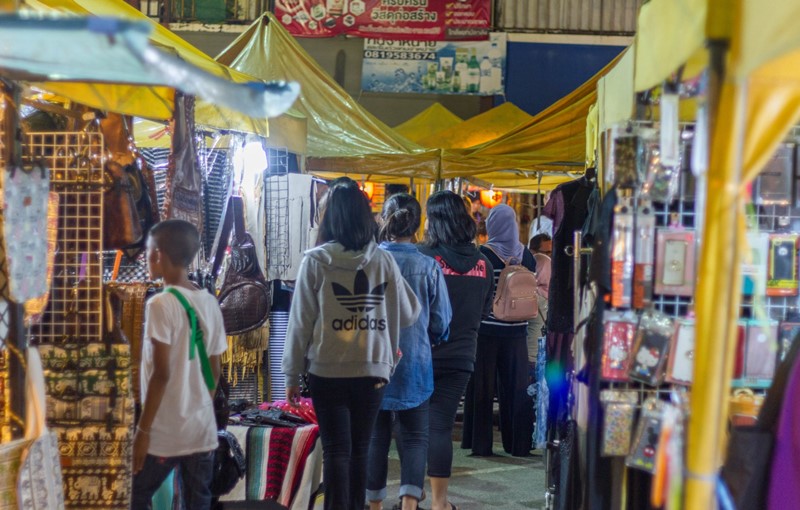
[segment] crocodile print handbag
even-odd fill
[[[253,239],[245,230],[241,197],[231,197],[229,204],[235,223],[231,246],[231,259],[218,298],[223,317],[225,330],[228,335],[238,335],[258,328],[267,320],[271,304],[271,296],[269,286],[264,277],[258,262]]]

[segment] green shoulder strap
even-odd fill
[[[194,359],[195,351],[199,351],[199,358],[204,379],[209,391],[213,391],[216,386],[210,362],[208,357],[203,339],[203,332],[198,323],[196,312],[182,293],[173,288],[167,288],[166,291],[175,296],[186,311],[191,329],[189,360]]]

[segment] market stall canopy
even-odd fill
[[[686,65],[684,77],[694,77],[707,67],[708,57],[705,47],[706,35],[707,0],[652,0],[642,5],[638,18],[636,37],[635,68],[635,91],[645,91],[659,85],[668,77],[682,66]],[[763,11],[772,11],[772,1],[767,4],[761,3]]]
[[[530,180],[534,188],[536,175],[541,172],[568,180],[583,172],[585,164],[586,134],[586,120],[590,107],[597,101],[597,81],[617,65],[622,56],[621,54],[586,82],[523,125],[496,139],[466,151],[458,151],[453,158],[446,151],[443,155],[442,174],[444,178],[473,176],[502,187]]]
[[[438,102],[436,102],[415,116],[401,124],[394,127],[395,132],[411,141],[416,143],[425,138],[455,125],[460,124],[463,120]]]
[[[454,149],[467,149],[498,138],[512,131],[516,128],[530,121],[533,117],[528,114],[510,102],[506,102],[485,112],[481,113],[458,124],[430,135],[418,141],[420,145],[431,148]]]
[[[278,76],[301,83],[301,94],[295,106],[308,120],[307,169],[311,172],[335,172],[365,174],[382,174],[406,179],[410,177],[437,178],[439,159],[438,151],[427,150],[401,136],[368,112],[332,79],[294,39],[271,13],[267,13],[256,21],[217,57],[218,62],[265,80],[271,80]]]
[[[300,91],[297,83],[267,84],[261,82],[235,83],[215,76],[151,45],[148,40],[151,29],[149,24],[106,17],[44,17],[32,14],[22,16],[15,14],[0,17],[0,31],[3,35],[3,41],[0,45],[0,66],[7,77],[32,81],[46,80],[91,83],[119,83],[149,86],[168,86],[222,105],[241,113],[247,112],[266,118],[279,115],[288,109]]]
[[[626,51],[615,67],[597,82],[598,102],[598,112],[599,132],[603,132],[616,124],[628,121],[633,118],[635,102],[634,83],[634,66],[637,47],[635,42]]]
[[[746,129],[743,146],[742,162],[743,168],[743,184],[750,182],[761,170],[790,130],[800,121],[800,38],[796,26],[796,21],[800,15],[800,4],[795,0],[777,0],[770,2],[768,8],[754,0],[745,0],[742,5],[740,32],[732,44],[731,76],[728,84],[730,88],[737,86],[736,94],[744,97],[744,125]]]
[[[58,13],[67,15],[113,17],[140,21],[150,27],[149,41],[155,47],[175,54],[182,61],[224,81],[242,84],[256,81],[252,77],[227,68],[212,59],[122,0],[26,0],[25,7],[41,13]],[[163,120],[171,118],[174,94],[173,88],[120,85],[116,83],[67,83],[50,81],[37,84],[43,89],[92,107],[124,114]],[[211,105],[210,122],[206,122],[203,115],[197,115],[197,124],[223,129],[231,129],[268,134],[268,125],[266,119],[253,117],[222,107]],[[203,113],[202,101],[197,106]]]
[[[306,118],[294,110],[288,112],[275,118],[269,119],[270,127],[268,135],[258,134],[263,137],[267,147],[274,148],[285,148],[291,152],[302,155],[306,149]],[[167,123],[138,118],[134,119],[134,138],[137,148],[171,148],[171,137]],[[226,143],[229,139],[223,131],[213,130],[215,133],[207,133],[207,138],[217,146],[227,147]],[[216,113],[216,109],[212,105],[204,104],[199,106],[200,114],[196,107],[196,116],[202,115],[206,121]]]

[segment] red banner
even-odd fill
[[[275,0],[275,15],[292,35],[299,37],[330,37],[344,34],[368,38],[428,41],[457,40],[486,40],[491,26],[491,0]]]

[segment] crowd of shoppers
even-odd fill
[[[344,177],[332,183],[325,201],[318,246],[306,253],[299,271],[291,308],[283,366],[287,379],[287,401],[297,399],[304,375],[318,416],[323,452],[326,509],[361,510],[367,501],[371,510],[381,509],[386,495],[387,457],[394,426],[401,465],[400,501],[393,507],[412,510],[427,496],[423,490],[426,464],[431,490],[430,505],[433,510],[457,510],[447,495],[453,455],[452,432],[458,406],[466,390],[463,447],[471,448],[474,455],[492,455],[492,406],[496,380],[500,407],[500,425],[504,450],[514,456],[530,455],[533,420],[532,403],[526,391],[528,384],[527,322],[507,322],[496,319],[491,313],[497,277],[506,264],[521,264],[535,272],[538,263],[521,242],[514,209],[506,205],[495,206],[485,221],[487,242],[479,248],[474,244],[479,229],[461,197],[450,191],[435,192],[427,201],[425,239],[416,243],[423,209],[412,195],[400,193],[386,199],[378,227],[368,201],[355,182]]]

